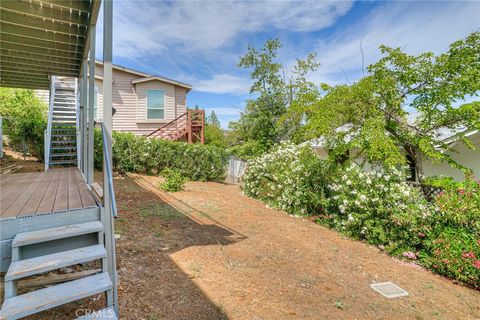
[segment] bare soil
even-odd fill
[[[480,319],[480,292],[464,287],[415,265],[393,259],[375,248],[346,238],[339,234],[305,219],[296,218],[281,212],[268,209],[261,203],[242,195],[238,186],[214,183],[188,182],[184,192],[166,193],[157,187],[161,178],[132,174],[114,179],[119,216],[116,221],[118,266],[119,272],[119,302],[121,319],[367,319]],[[72,319],[78,309],[98,308],[103,302],[98,296],[45,312],[29,319]],[[370,283],[392,281],[409,292],[409,296],[395,299],[384,298],[370,288]]]

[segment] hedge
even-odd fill
[[[136,136],[130,133],[118,132],[114,131],[112,136],[113,140],[113,169],[119,171],[153,174],[157,174],[166,168],[173,169],[191,180],[204,181],[223,181],[225,176],[228,154],[224,149],[212,146],[166,141],[158,139],[152,139],[141,136]],[[103,158],[101,130],[96,129],[95,134],[95,154],[94,159],[96,168],[101,170]]]

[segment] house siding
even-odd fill
[[[114,68],[112,74],[113,81],[112,92],[112,102],[116,112],[113,118],[113,130],[127,132],[131,132],[137,135],[144,135],[153,131],[182,114],[186,112],[186,96],[187,92],[186,88],[158,80],[153,80],[132,84],[132,81],[143,76]],[[164,90],[165,94],[165,118],[161,120],[148,120],[146,115],[147,105],[147,100],[146,95],[148,89],[157,89]],[[103,119],[103,68],[101,64],[97,64],[95,72],[95,84],[98,90],[97,103],[98,112],[96,117],[97,121]],[[37,90],[37,96],[48,104],[49,98],[49,90]]]

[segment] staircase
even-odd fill
[[[204,145],[204,137],[205,115],[204,110],[188,110],[188,111],[156,130],[145,136],[148,137],[157,138],[170,141],[185,141],[189,143],[194,143],[198,142]]]
[[[56,77],[52,76],[50,98],[49,114],[47,131],[45,137],[46,148],[45,149],[45,164],[46,170],[55,166],[78,166],[77,136],[78,120],[77,80],[77,78]]]
[[[104,243],[104,225],[99,221],[68,225],[59,227],[17,234],[12,243],[12,261],[5,276],[5,299],[0,312],[0,320],[16,319],[34,314],[54,307],[95,295],[105,293],[107,298],[107,308],[84,315],[78,319],[118,319],[113,306],[113,285],[107,269],[107,253]],[[78,264],[90,262],[96,260],[100,261],[101,271],[95,274],[71,281],[51,286],[41,289],[18,295],[18,284],[21,279]],[[84,241],[84,245],[79,245],[78,248],[26,258],[29,246],[35,247],[37,252],[49,252],[40,249],[43,244],[45,250],[54,242],[69,242],[86,236],[98,240],[94,243]]]

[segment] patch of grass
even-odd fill
[[[431,283],[425,283],[424,286],[425,289],[433,289],[434,287],[435,286]]]
[[[158,316],[154,315],[149,315],[147,319],[150,320],[160,320],[160,318]]]
[[[340,299],[336,299],[338,300],[335,300],[334,304],[337,309],[342,309],[342,310],[344,309],[344,305],[342,301]]]
[[[153,217],[159,217],[165,220],[174,220],[186,218],[183,214],[174,208],[167,204],[162,202],[148,202],[143,204],[140,208],[140,215],[142,218]]]
[[[193,273],[198,274],[200,274],[202,270],[202,266],[197,262],[192,262],[190,265],[190,269]]]

